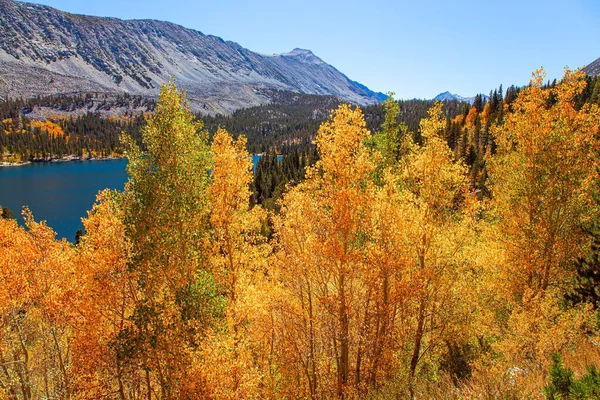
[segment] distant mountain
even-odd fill
[[[437,95],[433,100],[444,101],[449,101],[454,100],[463,101],[462,97],[458,95],[452,94],[450,92],[446,91]]]
[[[88,92],[121,93],[156,96],[162,84],[174,75],[177,84],[186,89],[194,109],[208,113],[221,113],[269,102],[268,90],[280,90],[311,94],[335,96],[345,101],[363,105],[374,104],[386,98],[384,94],[375,92],[352,80],[308,50],[298,49],[283,54],[265,55],[253,52],[236,43],[167,22],[152,20],[125,20],[69,14],[47,6],[7,0],[0,0],[0,97],[27,97],[60,93]]]
[[[467,102],[471,104],[473,104],[475,97],[463,97],[459,95],[455,94],[451,94],[451,93],[447,91],[437,95],[433,100],[444,101],[449,101],[454,100]],[[489,99],[489,96],[485,95],[481,95],[485,99]]]
[[[600,58],[599,58],[594,61],[585,67],[584,67],[583,71],[587,73],[587,74],[591,76],[595,76],[600,75]]]

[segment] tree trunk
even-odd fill
[[[344,398],[344,387],[348,384],[349,366],[349,321],[345,295],[345,275],[342,273],[340,277],[340,281],[339,294],[340,298],[339,309],[340,337],[340,359],[338,375],[338,394],[340,398]]]
[[[415,335],[414,345],[413,352],[410,363],[410,367],[408,379],[409,383],[409,390],[412,399],[414,396],[414,392],[413,381],[416,370],[420,357],[420,353],[423,335],[424,334],[425,306],[425,301],[423,297],[420,302],[417,325],[417,329]]]

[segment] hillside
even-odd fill
[[[162,84],[173,76],[180,87],[185,88],[194,109],[207,114],[228,113],[236,109],[268,103],[271,97],[264,90],[271,89],[321,95],[331,95],[346,101],[362,105],[374,104],[385,98],[384,94],[374,92],[349,78],[308,50],[298,49],[282,54],[266,55],[255,53],[233,42],[167,22],[152,20],[125,20],[69,14],[47,6],[6,0],[0,0],[0,98],[28,97],[61,93],[85,92],[124,93],[156,97]]]
[[[600,75],[600,58],[599,58],[594,61],[585,67],[584,66],[584,70],[588,75],[592,76],[595,76]]]

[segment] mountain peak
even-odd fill
[[[280,56],[285,57],[293,58],[305,62],[310,63],[325,64],[325,62],[315,55],[311,50],[305,49],[296,48],[291,51],[286,53],[281,54]]]
[[[465,97],[455,94],[450,93],[448,90],[437,95],[433,100],[444,101],[451,101],[453,100],[465,102],[472,104],[474,103],[475,97],[476,96],[470,97]],[[489,96],[481,94],[482,98],[487,99],[489,98]]]
[[[287,55],[291,56],[296,55],[314,55],[311,50],[298,48],[294,48],[292,51],[282,54],[283,55]]]
[[[463,98],[462,97],[458,95],[450,93],[449,91],[446,91],[441,93],[434,97],[434,100],[443,101],[459,100]]]

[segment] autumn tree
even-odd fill
[[[372,136],[360,108],[341,105],[320,128],[315,142],[319,154],[316,163],[301,172],[306,163],[295,153],[280,164],[274,154],[260,170],[261,201],[273,208],[270,214],[251,200],[253,170],[244,135],[236,139],[220,128],[209,146],[207,134],[189,111],[185,96],[171,83],[163,87],[159,103],[142,132],[142,148],[126,137],[129,179],[123,192],[102,191],[83,223],[85,228],[75,244],[56,239],[53,230],[24,210],[24,227],[0,210],[0,282],[0,397],[9,399],[58,398],[178,399],[305,398],[351,398],[536,397],[569,391],[556,389],[565,375],[580,389],[597,375],[591,364],[600,365],[597,325],[598,209],[597,205],[599,106],[586,101],[594,92],[581,72],[566,71],[563,81],[543,87],[543,72],[537,72],[528,88],[506,92],[510,103],[495,91],[486,104],[482,96],[455,119],[436,102],[420,125],[417,142],[398,121],[399,104],[391,97],[385,102],[381,130]],[[491,199],[476,189],[489,166]],[[271,203],[284,192],[276,208]]]
[[[73,262],[74,253],[68,242],[55,240],[55,233],[44,223],[35,222],[30,212],[25,209],[24,213],[26,228],[18,227],[16,219],[0,219],[0,313],[0,391],[9,399],[30,399],[40,396],[51,398],[72,398],[74,394],[72,363],[69,351],[79,303],[77,292],[78,281]]]
[[[403,154],[403,145],[406,141],[404,136],[408,133],[408,127],[404,124],[398,123],[398,116],[400,113],[400,105],[393,97],[394,93],[389,92],[387,99],[383,102],[384,114],[384,120],[381,127],[381,131],[373,134],[373,141],[376,147],[382,155],[384,161],[383,165],[388,166],[392,166],[396,164]]]
[[[497,154],[488,159],[492,199],[485,241],[488,245],[483,251],[485,295],[478,314],[490,316],[480,327],[491,344],[489,353],[478,368],[478,375],[485,375],[488,381],[502,382],[507,370],[517,368],[527,373],[515,377],[520,392],[527,396],[540,388],[530,384],[536,381],[536,376],[545,376],[553,353],[586,348],[586,342],[596,334],[588,328],[594,326],[589,309],[584,304],[565,308],[564,295],[572,290],[576,262],[588,247],[590,238],[581,227],[593,221],[598,211],[592,195],[597,176],[598,127],[600,123],[600,113],[597,105],[586,104],[580,107],[576,103],[576,98],[587,85],[582,72],[566,70],[563,81],[548,87],[543,87],[544,73],[540,70],[534,74],[529,86],[521,90],[506,114],[504,124],[492,130],[497,144]]]
[[[186,379],[191,351],[197,347],[206,327],[223,312],[223,301],[217,292],[213,276],[206,267],[206,254],[204,243],[208,225],[207,187],[209,182],[210,156],[206,132],[201,131],[202,124],[194,119],[183,93],[179,93],[172,82],[163,87],[155,113],[150,117],[142,131],[142,138],[146,151],[142,152],[131,139],[127,139],[129,164],[127,168],[130,178],[126,184],[123,203],[126,237],[132,243],[130,268],[138,275],[136,303],[131,319],[134,323],[132,328],[120,336],[121,358],[145,371],[145,385],[148,398],[154,393],[163,398],[180,397],[185,390],[199,390],[191,379]]]
[[[212,398],[249,398],[258,396],[260,379],[257,360],[263,352],[256,340],[251,340],[262,328],[255,318],[262,313],[255,308],[262,302],[257,296],[257,291],[265,277],[269,249],[261,232],[266,216],[260,206],[250,207],[250,185],[252,181],[253,162],[246,149],[246,138],[242,135],[235,141],[226,130],[220,129],[213,138],[211,149],[213,160],[210,185],[208,191],[210,232],[207,237],[208,264],[220,291],[226,300],[226,329],[212,331],[210,341],[203,346],[201,368],[201,375],[205,376]]]
[[[597,138],[600,115],[597,106],[588,104],[579,109],[575,105],[575,98],[586,86],[583,72],[566,70],[564,80],[552,88],[543,89],[542,85],[545,74],[540,70],[534,74],[530,86],[522,90],[507,116],[505,124],[494,131],[499,153],[493,160],[490,174],[494,203],[498,210],[499,226],[499,238],[505,247],[504,279],[510,283],[508,295],[519,301],[527,289],[536,292],[563,285],[574,260],[581,254],[584,235],[580,228],[581,224],[591,217],[593,200],[591,196],[594,181],[597,175]]]
[[[80,398],[90,398],[103,396],[109,393],[116,393],[121,400],[135,397],[136,390],[143,378],[139,370],[129,367],[127,361],[122,359],[119,340],[127,331],[133,328],[131,319],[137,295],[137,273],[128,269],[131,246],[124,233],[123,211],[120,207],[120,194],[106,190],[99,193],[92,209],[83,221],[85,232],[81,237],[76,249],[75,267],[79,282],[80,300],[71,349],[74,375],[74,387]]]
[[[413,151],[402,160],[402,200],[398,207],[402,208],[401,218],[404,222],[401,245],[408,260],[405,273],[411,291],[405,303],[410,312],[403,314],[405,326],[410,328],[404,330],[408,352],[407,369],[410,391],[419,364],[427,354],[434,355],[440,351],[440,346],[446,341],[459,339],[458,331],[468,331],[468,321],[459,304],[466,299],[458,300],[457,295],[462,291],[468,294],[469,270],[463,254],[464,247],[468,244],[472,222],[468,210],[475,202],[469,190],[465,166],[453,161],[453,155],[443,135],[444,121],[441,115],[441,103],[437,103],[429,112],[429,117],[421,121],[420,127],[424,145],[413,147]]]
[[[360,340],[361,322],[366,303],[365,289],[361,282],[362,272],[365,268],[362,250],[366,241],[372,195],[371,173],[375,170],[376,164],[364,142],[369,135],[361,111],[345,105],[333,113],[331,119],[321,126],[316,141],[321,158],[314,167],[308,170],[306,180],[288,193],[284,198],[281,215],[275,223],[280,252],[278,257],[284,286],[291,302],[282,311],[284,358],[289,361],[290,372],[303,382],[301,391],[293,395],[304,395],[313,398],[327,396],[344,396],[350,385],[359,383],[361,379],[361,355],[364,345]]]

